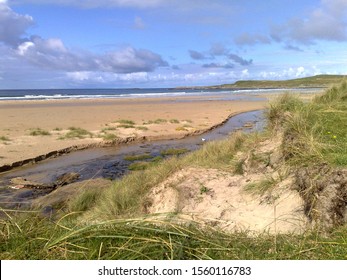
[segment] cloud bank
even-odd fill
[[[24,3],[36,4],[41,5],[52,4],[64,6],[73,6],[83,8],[116,7],[124,7],[145,8],[158,7],[168,1],[163,0],[76,0],[72,1],[68,0],[13,0],[10,2],[15,4],[19,3],[23,4]]]
[[[269,34],[251,33],[244,32],[234,38],[234,43],[239,46],[253,46],[259,44],[270,44],[274,42],[280,43],[284,43],[285,49],[297,51],[303,51],[299,46],[306,46],[315,44],[319,41],[338,42],[347,42],[347,0],[321,0],[319,6],[302,16],[294,17],[288,19],[282,23],[274,23],[269,26]]]
[[[22,36],[26,34],[27,29],[34,25],[34,21],[32,17],[28,15],[21,15],[16,13],[7,5],[6,1],[1,0],[0,3],[0,41],[8,45],[13,46],[17,45],[21,41]]]
[[[25,37],[28,28],[35,24],[32,17],[15,13],[3,0],[0,4],[0,41],[12,50],[17,59],[24,60],[42,68],[66,71],[99,71],[117,73],[125,73],[148,72],[154,71],[156,68],[168,66],[167,62],[163,60],[161,56],[149,50],[143,49],[139,49],[129,46],[119,50],[102,54],[95,54],[85,51],[74,51],[67,48],[59,38],[53,38],[45,39],[37,35],[30,36],[29,38]]]
[[[231,51],[221,44],[214,44],[209,50],[205,52],[201,52],[193,50],[188,50],[190,57],[194,60],[212,60],[212,62],[203,64],[202,67],[207,68],[221,68],[230,69],[235,67],[235,64],[238,64],[242,66],[248,66],[254,63],[252,59],[247,60],[236,54],[231,52]],[[223,60],[227,61],[222,63],[214,61],[219,57],[222,57]]]

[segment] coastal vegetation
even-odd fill
[[[179,149],[169,148],[170,149],[163,150],[159,153],[163,156],[174,155],[180,155],[188,152],[188,150],[184,148]]]
[[[135,128],[138,130],[147,131],[148,129],[148,127],[144,126],[136,126]]]
[[[316,76],[286,80],[272,81],[274,80],[246,80],[238,81],[233,84],[227,84],[221,86],[227,88],[300,88],[323,87],[328,87],[343,81],[347,77],[342,75],[316,75]]]
[[[7,142],[12,140],[8,137],[6,136],[5,136],[0,136],[0,141]]]
[[[32,130],[31,128],[29,135],[34,136],[48,136],[52,134],[48,131],[40,128],[33,128]]]
[[[131,120],[125,119],[122,119],[115,121],[117,123],[127,125],[135,125],[135,122]]]
[[[128,161],[134,161],[129,169],[135,170],[119,180],[115,180],[111,187],[96,192],[96,188],[80,194],[59,207],[49,219],[43,215],[40,209],[18,212],[14,210],[0,210],[4,217],[0,222],[0,259],[347,259],[347,228],[346,224],[347,184],[346,180],[347,168],[347,82],[329,89],[322,95],[316,97],[310,102],[304,102],[297,96],[289,94],[281,95],[269,105],[266,115],[268,126],[263,132],[246,134],[239,131],[234,133],[226,140],[204,143],[199,150],[189,153],[184,149],[169,149],[161,152],[161,156],[180,155],[164,159],[158,157],[159,164],[147,154],[126,156]],[[218,170],[223,172],[241,177],[255,170],[265,174],[270,168],[276,176],[267,176],[243,186],[244,191],[263,199],[271,204],[276,198],[272,192],[285,180],[291,179],[292,185],[287,187],[295,189],[304,201],[305,214],[313,226],[299,234],[295,233],[275,234],[264,232],[255,235],[247,230],[227,232],[210,224],[201,224],[176,217],[176,213],[170,213],[172,219],[161,219],[159,214],[151,214],[147,211],[151,204],[149,195],[151,190],[164,182],[174,174],[188,168],[201,168]],[[200,183],[199,196],[208,194],[210,190],[208,186]],[[173,180],[167,188],[178,189],[177,184]]]
[[[124,157],[124,160],[131,161],[143,160],[147,159],[151,159],[154,157],[147,153],[146,154],[132,155],[128,155]]]
[[[76,138],[81,139],[88,137],[92,137],[93,135],[92,133],[85,129],[77,127],[69,127],[68,130],[68,132],[64,135],[58,138],[61,140],[68,139],[72,139]]]
[[[256,89],[279,88],[328,88],[334,85],[342,82],[346,77],[345,75],[317,75],[315,76],[307,77],[288,80],[243,80],[237,81],[232,84],[225,84],[212,86],[200,87],[192,87],[198,89]]]
[[[105,141],[113,141],[119,138],[118,136],[113,133],[105,133],[101,135],[102,139]]]

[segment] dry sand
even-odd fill
[[[108,130],[105,132],[114,134],[122,138],[130,136],[140,137],[145,136],[155,138],[165,138],[180,137],[198,130],[205,130],[225,120],[231,115],[247,111],[265,108],[266,101],[227,101],[211,100],[207,101],[197,97],[187,99],[186,97],[169,97],[171,98],[113,99],[75,100],[67,100],[15,101],[4,101],[0,103],[0,166],[46,154],[52,151],[63,149],[71,146],[102,142],[102,129],[114,129],[120,124],[115,121],[123,119],[135,121],[135,128],[118,128],[114,130]],[[58,140],[67,133],[69,127],[77,127],[85,129],[93,133],[93,138]],[[50,136],[31,136],[29,132],[36,127],[51,132]],[[148,122],[157,120],[162,119],[168,121],[157,124]],[[169,120],[178,120],[173,123]]]
[[[163,217],[174,217],[167,213],[173,213],[187,221],[192,220],[202,224],[205,224],[222,229],[224,231],[250,231],[250,233],[259,233],[268,232],[272,234],[277,233],[299,233],[303,231],[308,223],[308,220],[304,213],[303,201],[298,192],[291,189],[292,179],[290,178],[281,182],[271,194],[262,196],[257,195],[253,195],[244,191],[245,186],[251,182],[261,181],[264,177],[262,174],[255,174],[243,176],[212,169],[203,169],[191,168],[177,172],[161,184],[151,190],[148,196],[149,202],[151,206],[147,209],[149,214],[162,214],[166,213]]]
[[[159,215],[162,219],[181,218],[186,222],[195,221],[201,224],[219,228],[224,231],[247,231],[251,234],[255,234],[267,232],[272,234],[279,233],[301,233],[309,228],[310,222],[304,211],[304,201],[295,187],[295,176],[282,163],[281,151],[282,135],[278,134],[262,142],[258,143],[256,151],[240,152],[235,157],[236,162],[242,160],[243,175],[240,175],[215,169],[197,168],[186,168],[173,174],[163,182],[151,189],[147,197],[147,213]],[[250,191],[250,183],[255,185],[271,179],[271,187],[263,192]],[[268,155],[270,164],[254,161],[252,154],[257,156]]]

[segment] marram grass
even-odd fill
[[[347,233],[346,228],[339,228],[324,237],[316,232],[309,232],[302,235],[296,235],[290,234],[273,236],[266,233],[256,235],[249,235],[246,231],[229,234],[207,227],[202,227],[197,224],[171,223],[153,218],[121,219],[107,221],[85,225],[74,224],[67,216],[55,222],[37,217],[26,218],[22,217],[14,222],[14,219],[0,221],[0,259],[73,259],[110,260],[114,259],[131,260],[172,260],[176,260],[245,259],[347,259]]]

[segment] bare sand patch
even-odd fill
[[[303,230],[307,222],[307,218],[304,214],[303,207],[303,201],[297,192],[289,188],[292,178],[281,183],[272,194],[276,199],[272,201],[265,196],[254,196],[244,191],[243,187],[250,181],[260,180],[263,176],[259,175],[242,176],[211,169],[205,169],[189,168],[173,175],[166,181],[159,186],[153,188],[148,196],[150,206],[147,209],[150,214],[168,213],[175,214],[188,219],[217,227],[225,231],[235,231],[244,230],[257,233],[265,232],[274,233],[298,233]]]

